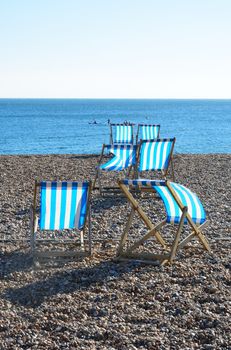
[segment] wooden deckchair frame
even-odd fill
[[[120,188],[130,203],[131,205],[131,210],[123,234],[122,234],[117,252],[117,259],[119,260],[134,259],[152,263],[158,263],[162,265],[167,263],[172,264],[178,250],[182,248],[196,236],[204,249],[210,252],[210,247],[208,242],[204,235],[202,234],[201,229],[207,225],[207,221],[199,226],[195,225],[191,217],[188,212],[188,208],[182,204],[180,199],[172,187],[169,181],[166,181],[166,186],[182,211],[182,215],[175,234],[172,245],[168,247],[164,239],[161,235],[159,231],[167,222],[164,220],[155,225],[151,221],[130,192],[127,185],[124,184],[122,180],[118,182]],[[125,250],[125,245],[128,238],[128,234],[135,212],[139,215],[142,220],[149,230],[142,238],[136,241]],[[145,253],[147,252],[139,253],[133,251],[137,248],[151,237],[155,237],[162,247],[167,252],[159,254]],[[180,242],[180,238],[185,218],[186,218],[193,232],[190,234]],[[153,189],[152,187],[153,192],[157,192]],[[140,187],[140,188],[142,192],[142,187]]]
[[[31,212],[30,221],[30,234],[31,252],[34,259],[44,258],[65,257],[83,257],[90,256],[92,252],[91,226],[91,207],[90,202],[92,187],[92,182],[88,180],[89,186],[87,197],[87,203],[86,216],[84,224],[82,230],[79,230],[80,234],[80,251],[62,251],[58,250],[46,251],[40,251],[36,250],[36,242],[42,243],[63,244],[70,244],[77,245],[77,242],[70,239],[62,239],[62,241],[47,239],[36,240],[36,235],[38,227],[38,216],[36,213],[36,205],[37,199],[38,189],[41,188],[41,182],[35,181],[34,190],[33,203],[31,206],[30,214]],[[86,229],[86,225],[88,222],[88,251],[86,250],[84,236]]]
[[[138,145],[139,139],[139,134],[140,128],[141,126],[158,127],[158,132],[157,139],[159,138],[160,130],[160,124],[138,124],[137,132],[136,137],[136,142]],[[140,140],[142,140],[141,138]]]
[[[162,174],[165,180],[166,179],[169,172],[169,167],[171,167],[172,177],[173,183],[175,180],[174,168],[173,163],[173,153],[174,147],[176,140],[176,139],[174,136],[170,152],[168,165],[166,169],[164,170],[153,170],[154,172],[158,172]],[[138,146],[137,155],[137,159],[135,169],[135,174],[137,178],[140,178],[142,172],[138,170],[139,165],[140,161],[140,156],[142,144],[149,142],[154,142],[163,139],[153,139],[151,140],[140,140],[140,142]],[[169,139],[164,139],[167,140]],[[150,171],[152,171],[151,169]]]
[[[126,144],[133,144],[134,142],[134,127],[132,127],[136,124],[127,124],[129,125],[122,123],[110,123],[110,144],[119,144],[116,142],[114,142],[113,131],[113,127],[116,126],[131,126],[132,128],[132,142],[130,143],[123,143]]]
[[[102,149],[97,166],[96,167],[96,174],[93,182],[92,189],[95,190],[99,190],[101,196],[107,193],[116,193],[121,195],[121,192],[119,187],[117,186],[102,186],[101,177],[102,177],[101,174],[102,173],[105,171],[101,171],[100,166],[103,160],[104,154],[105,149],[109,147],[107,146],[109,145],[103,144]],[[122,172],[124,176],[129,176],[133,168],[135,175],[135,165],[130,165],[130,166],[122,171],[120,171],[121,174]],[[98,181],[98,188],[96,185],[97,179]],[[116,172],[119,173],[119,171]],[[136,156],[137,158],[137,153]]]

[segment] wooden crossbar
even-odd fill
[[[147,233],[140,239],[137,241],[127,249],[128,254],[130,252],[131,252],[137,248],[142,244],[148,239],[153,236],[157,235],[158,234],[160,235],[158,231],[159,229],[165,225],[166,221],[165,220],[158,224],[152,229]]]

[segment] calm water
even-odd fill
[[[41,99],[0,99],[0,123],[1,127],[0,148],[0,154],[42,154],[53,153],[57,154],[66,153],[100,153],[102,143],[109,143],[109,128],[107,122],[109,118],[111,122],[122,122],[126,120],[136,123],[138,122],[160,124],[161,128],[160,137],[176,137],[175,153],[230,153],[231,147],[231,100],[116,100]],[[90,124],[95,120],[98,124]]]

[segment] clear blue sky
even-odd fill
[[[43,97],[86,98],[231,98],[231,0],[28,0],[0,0],[0,97]]]

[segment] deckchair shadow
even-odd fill
[[[122,204],[126,203],[126,197],[124,196],[121,197],[117,196],[104,196],[100,198],[100,202],[99,203],[99,198],[98,196],[91,200],[91,206],[92,212],[98,211],[96,212],[101,212],[106,209],[109,209],[113,207],[121,207]]]
[[[16,272],[26,271],[31,269],[33,265],[33,261],[30,253],[28,251],[27,253],[20,251],[14,251],[12,252],[4,253],[0,253],[0,262],[1,260],[0,269],[0,279],[4,279],[8,277],[11,273]]]
[[[18,304],[27,307],[37,308],[42,304],[44,300],[53,296],[63,294],[72,293],[79,290],[86,290],[92,286],[97,285],[98,287],[103,286],[109,281],[113,279],[117,279],[124,275],[139,267],[142,264],[135,262],[131,262],[127,264],[118,264],[111,260],[107,261],[103,261],[92,267],[87,267],[70,270],[54,273],[51,277],[31,283],[19,288],[10,288],[1,295],[2,298],[9,300],[14,304]]]

